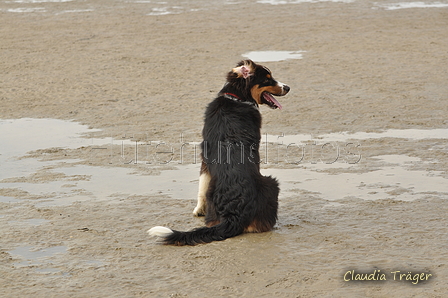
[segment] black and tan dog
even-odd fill
[[[265,104],[274,109],[281,109],[281,105],[273,96],[282,96],[288,93],[290,88],[286,85],[274,80],[270,70],[249,60],[241,62],[228,73],[226,83],[214,101],[210,103],[206,110],[203,132],[202,153],[202,163],[199,182],[198,203],[193,213],[197,216],[205,215],[205,222],[206,226],[186,232],[177,231],[164,227],[154,227],[147,232],[151,235],[162,237],[165,244],[182,245],[193,245],[223,240],[236,236],[244,232],[263,232],[271,230],[276,223],[277,217],[279,187],[276,179],[261,175],[259,165],[260,161],[259,154],[261,119],[261,115],[258,108],[260,104]]]

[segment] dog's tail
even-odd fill
[[[157,236],[163,238],[163,244],[183,246],[184,245],[194,245],[213,242],[214,241],[221,241],[238,235],[243,233],[244,228],[239,221],[233,221],[228,219],[218,224],[211,227],[201,227],[190,231],[184,232],[169,229],[169,228],[158,226],[154,227],[147,231],[152,236]]]

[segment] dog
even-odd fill
[[[158,236],[162,238],[164,244],[177,245],[194,245],[216,241],[221,241],[241,234],[245,232],[266,232],[272,229],[277,220],[279,185],[274,177],[260,175],[260,165],[259,148],[261,136],[261,115],[258,107],[264,104],[273,109],[283,108],[273,96],[285,96],[291,88],[275,80],[269,69],[250,60],[243,60],[227,74],[227,81],[218,95],[206,108],[201,147],[201,156],[202,160],[199,181],[198,201],[193,213],[197,216],[205,216],[205,226],[186,232],[182,232],[159,226],[151,228],[148,232],[151,236]]]

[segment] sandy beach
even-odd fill
[[[195,1],[49,1],[0,1],[0,297],[432,297],[445,297],[448,293],[448,179],[448,2],[336,1]],[[277,177],[280,183],[279,218],[274,231],[261,234],[245,234],[225,241],[191,247],[163,246],[145,232],[156,224],[183,231],[203,225],[203,219],[193,216],[199,172],[198,153],[204,110],[223,85],[226,73],[246,56],[269,50],[267,61],[256,61],[270,68],[275,78],[291,87],[289,95],[278,99],[284,108],[280,111],[263,107],[262,173]]]

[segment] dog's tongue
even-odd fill
[[[264,99],[274,104],[278,109],[282,109],[282,107],[280,103],[269,93],[267,92],[263,92],[263,95]]]

